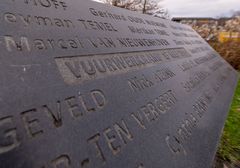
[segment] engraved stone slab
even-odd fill
[[[237,80],[237,72],[227,63],[194,31],[188,26],[149,16],[84,0],[1,0],[0,5],[0,134],[0,168],[146,168],[207,168],[211,165],[232,97]]]

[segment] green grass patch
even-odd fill
[[[240,162],[240,79],[238,83],[238,84],[234,97],[230,110],[228,117],[226,121],[223,133],[218,151],[218,157],[220,157],[222,159],[231,163],[235,163]]]

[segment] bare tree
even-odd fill
[[[240,10],[236,11],[234,11],[232,17],[235,17],[240,16]]]
[[[146,13],[147,0],[144,0],[143,4],[143,8],[142,13]]]
[[[101,2],[113,5],[113,6],[117,6],[118,7],[127,9],[132,10],[136,10],[136,6],[141,3],[141,0],[100,0]]]
[[[99,0],[103,2],[103,3],[107,3],[112,5],[115,6],[127,9],[134,11],[137,11],[142,13],[151,15],[162,18],[166,18],[169,19],[170,17],[167,10],[161,7],[159,3],[159,2],[163,0]]]

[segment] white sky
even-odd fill
[[[165,0],[159,3],[164,7],[168,9],[172,17],[212,17],[225,16],[229,16],[234,11],[240,10],[240,0]]]
[[[216,17],[227,16],[231,16],[234,11],[240,11],[240,0],[158,0],[160,1],[160,5],[167,9],[172,17]],[[97,1],[99,0],[95,0],[93,1]]]

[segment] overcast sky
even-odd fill
[[[168,9],[172,17],[180,17],[178,16],[185,17],[210,17],[227,16],[231,15],[233,11],[240,10],[240,0],[165,0],[162,2],[160,2],[160,4]]]
[[[166,8],[169,12],[172,18],[173,17],[216,17],[231,16],[234,11],[240,11],[240,0],[158,0],[160,1],[160,5]],[[95,0],[93,1],[97,1],[99,0]]]

